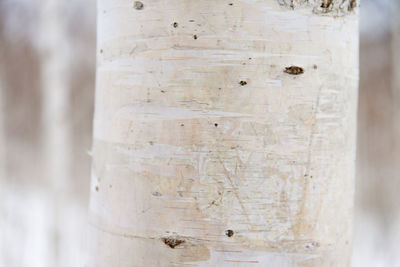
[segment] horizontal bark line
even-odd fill
[[[239,252],[241,251],[235,251],[234,248],[240,248],[245,249],[241,243],[241,240],[235,241],[225,236],[225,234],[221,232],[221,237],[227,240],[215,239],[211,239],[196,237],[181,235],[178,233],[172,232],[168,232],[149,235],[144,234],[140,235],[136,234],[131,234],[124,232],[112,230],[104,226],[101,226],[94,222],[89,222],[89,226],[96,228],[97,230],[113,236],[130,239],[144,239],[153,240],[161,244],[164,238],[174,238],[184,240],[186,244],[184,245],[195,246],[206,246],[213,249],[225,251]],[[298,239],[296,240],[282,240],[275,242],[270,242],[268,247],[264,246],[251,246],[251,249],[258,251],[263,251],[287,253],[294,255],[308,253],[318,255],[318,253],[324,253],[329,250],[334,249],[333,244],[322,244],[311,239]],[[298,251],[299,247],[303,247],[302,251]],[[296,249],[293,249],[295,245]]]

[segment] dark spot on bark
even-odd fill
[[[214,126],[217,127],[218,127],[218,123],[215,123]]]
[[[320,246],[320,244],[318,242],[314,241],[310,243],[307,243],[305,246],[306,249],[313,249]]]
[[[298,0],[276,0],[280,5],[289,9],[295,9],[299,8],[304,7],[312,8],[312,13],[325,16],[326,15],[337,17],[343,16],[351,13],[358,5],[358,1],[356,0]]]
[[[357,6],[357,0],[350,0],[348,8],[348,11],[350,11],[354,10]]]
[[[134,8],[137,10],[142,10],[144,8],[144,4],[143,3],[139,1],[135,1],[134,4]]]
[[[197,35],[195,35],[192,37],[196,40],[198,38]]]
[[[304,73],[304,69],[300,67],[296,66],[289,66],[291,67],[286,67],[284,71],[286,73],[293,75],[297,75],[302,74]]]
[[[182,122],[181,127],[184,127],[184,124]]]
[[[330,9],[333,5],[333,0],[323,0],[320,7],[326,9]]]
[[[99,187],[97,186],[96,185],[95,189],[98,193],[99,190]]]
[[[195,20],[189,20],[189,22],[195,22]]]
[[[226,230],[225,233],[226,236],[231,237],[234,235],[234,231],[229,229],[230,230]]]
[[[230,6],[233,6],[233,3],[229,3]]]
[[[156,191],[152,193],[152,195],[158,197],[162,196],[163,195],[159,192]]]
[[[162,93],[165,93],[165,91],[163,90],[159,91]]]
[[[174,22],[173,25],[174,28],[177,28],[178,27],[178,23],[176,22]]]
[[[166,238],[162,238],[162,241],[168,246],[173,249],[178,246],[182,244],[183,243],[185,243],[185,240],[172,237],[164,237]]]
[[[239,82],[240,85],[243,86],[247,85],[247,82],[242,80],[242,81]]]
[[[313,68],[316,69],[319,67],[317,65],[313,65]]]

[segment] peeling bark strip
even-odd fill
[[[313,267],[348,266],[350,252],[358,67],[357,15],[343,16],[334,19],[316,15],[306,8],[292,11],[278,5],[276,0],[250,1],[171,0],[144,1],[140,12],[132,6],[134,2],[122,0],[98,0],[98,45],[104,52],[98,53],[90,214],[89,259],[87,266],[107,267],[176,266],[226,266]],[[318,1],[318,8],[329,9],[337,7],[335,0],[331,3]],[[300,79],[295,76],[306,72]]]
[[[314,14],[325,14],[335,16],[342,16],[353,12],[358,5],[357,0],[278,0],[278,3],[282,6],[287,7],[291,9],[296,9],[302,7],[311,7]]]

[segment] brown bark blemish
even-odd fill
[[[176,22],[175,22],[171,25],[175,28],[179,27],[178,26],[178,23]]]
[[[229,237],[232,237],[234,235],[234,231],[230,229],[229,229],[225,231],[225,235]]]
[[[306,243],[305,246],[305,248],[309,250],[312,250],[318,247],[320,247],[320,244],[318,242],[314,241],[310,243]]]
[[[290,9],[294,9],[306,7],[310,8],[314,14],[323,15],[328,15],[332,16],[337,17],[349,14],[357,7],[357,0],[277,0],[280,6]]]
[[[99,187],[97,186],[96,185],[95,189],[98,193],[99,190]]]
[[[163,239],[162,237],[162,241],[165,242],[163,243],[173,249],[178,246],[186,242],[185,241],[185,240],[173,237],[164,237]]]
[[[239,82],[240,85],[243,86],[247,85],[247,82],[242,80],[242,81]]]
[[[350,0],[349,4],[348,9],[349,12],[353,11],[357,6],[357,0]]]
[[[308,0],[278,0],[278,3],[282,6],[292,9],[294,9],[298,7],[302,6],[308,3]]]
[[[218,127],[218,123],[215,123],[214,126],[217,127]]]
[[[314,6],[313,13],[318,14],[323,14],[321,15],[329,14],[332,16],[337,17],[349,14],[357,7],[357,0],[320,0],[319,3],[321,5]]]
[[[196,41],[198,37],[197,35],[193,35],[193,37]]]
[[[134,8],[137,10],[142,10],[144,8],[144,4],[143,3],[139,1],[135,1],[134,4]]]
[[[333,7],[333,0],[323,0],[320,7],[324,9],[329,9]]]
[[[289,66],[291,67],[286,67],[284,71],[286,73],[293,75],[299,75],[304,73],[304,69],[302,67],[294,66]]]

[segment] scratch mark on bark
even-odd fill
[[[311,126],[307,151],[307,156],[306,171],[304,177],[304,181],[303,190],[302,194],[303,196],[301,200],[299,212],[298,214],[299,216],[297,224],[299,224],[303,217],[305,212],[305,208],[308,196],[309,195],[310,183],[311,175],[310,177],[312,159],[313,147],[314,140],[316,132],[316,117],[319,108],[322,89],[322,87],[320,87],[318,91],[317,95],[313,109],[313,113],[312,117],[315,118],[312,123]],[[300,233],[294,233],[297,235]]]
[[[234,183],[231,177],[232,176],[225,166],[220,157],[218,155],[218,159],[224,170],[224,173],[232,188],[234,193],[235,197],[238,201],[244,214],[245,215],[248,222],[250,225],[250,220],[248,214],[248,213],[242,200],[240,197],[238,190],[238,188]]]
[[[175,233],[172,235],[167,236],[163,235],[152,236],[136,235],[127,233],[123,233],[105,228],[92,222],[88,222],[89,225],[104,233],[106,233],[110,235],[117,236],[129,239],[141,239],[158,240],[162,240],[170,238],[181,239],[185,241],[180,243],[181,244],[185,242],[189,243],[192,245],[196,245],[196,243],[208,243],[212,242],[212,240],[203,238],[200,238],[188,236],[178,235]]]

